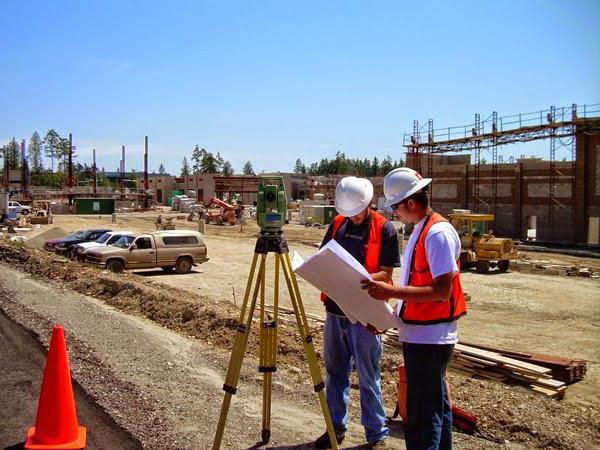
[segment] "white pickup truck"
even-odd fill
[[[159,267],[168,272],[175,269],[178,274],[189,273],[193,266],[208,261],[206,246],[199,232],[187,230],[174,230],[172,231],[162,231],[134,236],[123,236],[111,246],[94,248],[87,251],[86,256],[86,262],[100,268],[104,268],[117,273],[127,270],[143,269]]]
[[[81,244],[74,245],[71,254],[73,259],[75,259],[81,262],[85,261],[86,255],[89,250],[95,248],[106,247],[115,243],[123,236],[136,236],[132,231],[111,231],[103,234],[100,237],[93,241],[80,243]]]
[[[9,208],[14,208],[17,213],[20,214],[24,215],[28,215],[31,211],[30,207],[22,205],[19,202],[15,201],[9,201]]]

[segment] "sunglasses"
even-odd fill
[[[390,208],[392,211],[396,211],[402,204],[406,203],[407,199],[405,200],[404,200],[395,204],[391,205]]]

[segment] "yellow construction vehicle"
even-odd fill
[[[504,238],[498,238],[493,235],[493,231],[487,228],[489,223],[494,221],[494,214],[486,214],[472,213],[468,210],[454,210],[449,216],[450,221],[459,234],[461,241],[461,267],[467,268],[474,266],[479,273],[487,273],[491,267],[496,267],[502,272],[507,271],[510,265],[510,260],[514,260],[519,256],[512,239]]]

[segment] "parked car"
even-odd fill
[[[44,243],[43,248],[48,251],[53,252],[55,252],[58,245],[62,243],[62,241],[70,239],[74,236],[80,232],[76,232],[64,237],[46,240]]]
[[[165,271],[170,271],[174,269],[181,274],[190,272],[192,266],[208,261],[206,246],[199,232],[187,230],[171,230],[144,234],[137,236],[122,236],[113,246],[90,249],[87,253],[86,262],[100,268],[106,268],[114,272],[119,273],[126,269],[130,270],[160,267]]]
[[[97,239],[102,235],[107,232],[112,230],[106,229],[90,229],[76,232],[66,238],[60,240],[54,247],[54,251],[58,254],[62,254],[71,257],[72,255],[73,246],[84,242],[88,242],[93,241]]]
[[[9,201],[9,208],[14,208],[18,214],[27,215],[31,212],[31,208],[29,206],[21,205],[19,202],[15,201]]]
[[[85,261],[86,253],[89,249],[108,246],[113,244],[119,240],[123,236],[133,236],[136,234],[131,231],[110,231],[103,234],[95,240],[74,245],[72,249],[72,258],[82,262]]]

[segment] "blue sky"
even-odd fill
[[[109,170],[117,169],[121,145],[127,145],[127,167],[142,168],[143,135],[149,135],[151,170],[162,162],[169,172],[178,172],[184,155],[189,156],[196,144],[223,155],[238,172],[248,159],[256,170],[290,171],[297,157],[306,163],[333,156],[338,149],[353,157],[404,157],[403,134],[411,131],[414,118],[424,122],[430,117],[438,127],[469,124],[477,111],[485,118],[495,109],[502,116],[569,104],[600,103],[600,4],[597,0],[553,1],[462,1],[456,2],[352,1],[304,2],[282,1],[38,1],[0,0],[0,133],[1,145],[14,136],[19,140],[54,127],[62,136],[72,132],[81,162],[90,162],[92,146],[97,149],[98,164]],[[542,142],[526,150],[510,148],[503,153],[547,152]]]

